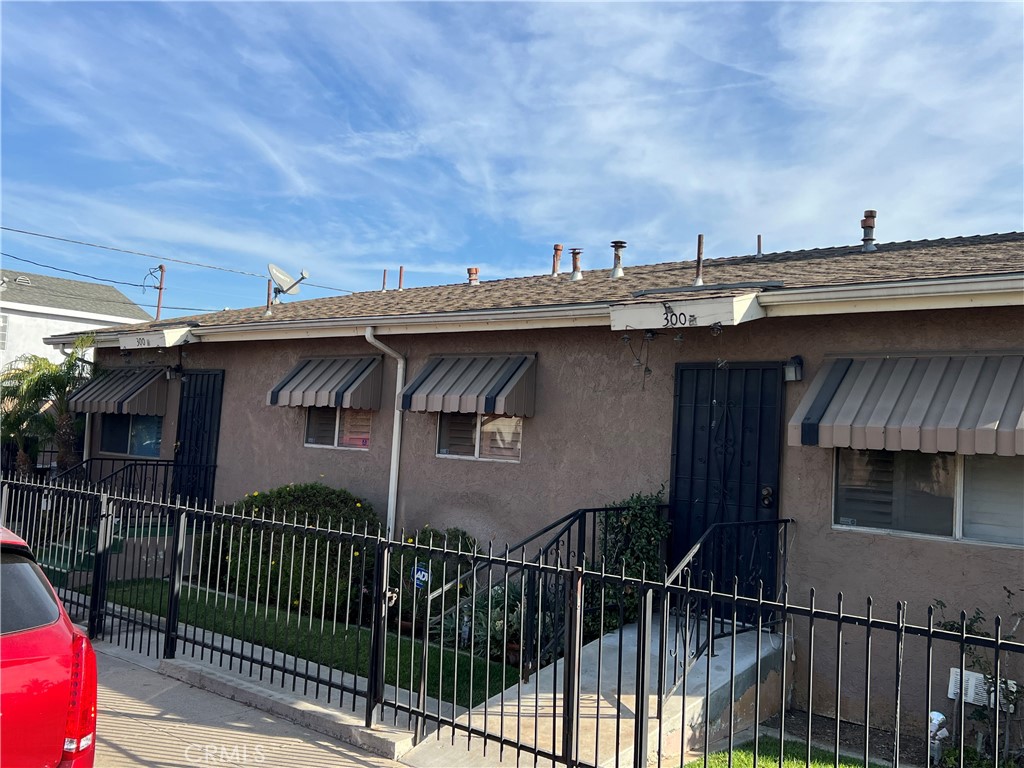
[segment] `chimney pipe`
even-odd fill
[[[401,291],[403,290],[404,276],[404,266],[400,266],[399,277],[398,290]]]
[[[384,269],[383,272],[382,285],[381,292],[387,292],[387,269]]]
[[[760,258],[763,256],[762,245],[762,235],[758,233],[757,238],[757,248],[756,257]]]
[[[610,277],[614,279],[624,276],[621,260],[622,258],[621,251],[626,248],[627,244],[625,241],[618,240],[610,242],[613,249],[614,257],[614,265]]]
[[[878,250],[874,244],[875,240],[874,236],[875,220],[878,212],[874,210],[864,210],[864,217],[861,221],[861,226],[863,229],[863,234],[861,252],[872,252]]]
[[[468,278],[468,283],[471,285],[479,285],[479,268],[471,267],[467,268]]]
[[[554,244],[552,268],[551,276],[556,277],[559,275],[560,267],[560,263],[563,247],[561,244]]]
[[[703,234],[699,234],[698,237],[697,251],[696,268],[696,276],[693,285],[697,287],[704,285],[702,274],[703,268],[703,254],[704,238]]]
[[[583,250],[582,248],[570,248],[570,252],[572,259],[573,270],[569,280],[575,281],[579,281],[583,279],[583,274],[581,268],[581,254]]]

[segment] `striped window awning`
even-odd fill
[[[895,451],[912,450],[928,453],[951,452],[966,454],[1024,455],[1024,355],[839,358],[826,361],[804,396],[788,426],[788,442],[790,446],[809,445]]]
[[[378,356],[308,359],[301,360],[267,395],[267,405],[305,407],[339,407],[355,409],[380,410],[382,379],[382,358]]]
[[[163,367],[143,369],[120,369],[103,372],[73,393],[69,400],[70,411],[81,413],[95,413],[126,414],[146,416],[161,416],[165,414],[167,395],[167,370]]]
[[[470,413],[533,417],[535,406],[535,354],[510,354],[490,356],[444,356],[431,359],[426,366],[402,393],[402,409],[424,412]]]

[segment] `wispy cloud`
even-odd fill
[[[462,279],[465,258],[485,263],[491,277],[545,269],[553,240],[586,246],[588,261],[616,237],[630,240],[629,261],[649,261],[689,255],[696,232],[706,232],[713,253],[745,252],[762,232],[769,248],[803,247],[855,240],[860,210],[877,207],[882,239],[908,239],[1021,227],[1023,12],[1018,4],[753,3],[603,4],[138,3],[5,6],[3,53],[5,221],[71,229],[104,241],[117,238],[238,263],[287,255],[305,267],[343,273],[359,288],[379,286],[379,269],[405,264],[414,283]]]

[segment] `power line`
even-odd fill
[[[0,251],[0,256],[12,259],[48,269],[94,280],[134,287],[144,288],[151,287],[144,284],[133,283],[95,276],[66,269],[60,268],[50,265],[15,256],[5,252]]]
[[[57,296],[79,300],[83,298],[80,294],[65,293],[48,289],[44,289],[40,286],[28,286],[20,285],[19,289],[33,289],[45,291],[45,294],[51,296]],[[105,304],[119,304],[155,308],[156,304],[141,303],[129,300],[108,299],[104,298],[97,300]],[[170,309],[186,311],[204,312],[205,313],[223,311],[218,309],[173,306],[163,305],[163,309]]]
[[[47,234],[4,226],[0,226],[1,230],[84,246],[176,263],[241,275],[266,279],[265,275],[241,270],[151,254],[144,252],[109,246]],[[342,293],[355,293],[351,290],[310,283],[306,283],[309,286]]]

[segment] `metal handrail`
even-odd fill
[[[713,656],[715,640],[725,635],[725,618],[715,615],[711,605],[714,600],[713,588],[715,576],[714,572],[694,574],[692,568],[696,560],[703,550],[712,548],[711,542],[718,539],[723,532],[740,528],[753,528],[763,526],[781,527],[785,535],[789,525],[797,522],[792,518],[782,518],[773,520],[739,521],[712,524],[691,547],[676,566],[664,578],[665,587],[686,585],[688,600],[682,608],[688,616],[685,626],[683,644],[686,654],[686,671],[706,652]],[[689,588],[693,586],[691,578],[696,575],[703,584],[704,577],[708,577],[708,594],[702,594],[700,590],[691,594]],[[788,555],[788,546],[784,543],[782,550],[782,583],[785,584]],[[721,633],[716,633],[711,618],[721,624]],[[702,616],[709,616],[708,625],[702,629]],[[681,680],[666,693],[671,696]],[[663,632],[663,643],[667,640]],[[730,626],[730,632],[737,630]]]
[[[773,520],[739,521],[712,524],[693,545],[671,572],[667,575],[665,580],[667,584],[674,584],[688,567],[709,539],[717,535],[720,529],[736,527],[766,525],[795,524],[796,520],[792,518],[782,518]]]

